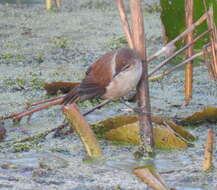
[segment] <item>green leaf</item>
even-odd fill
[[[185,30],[185,11],[184,0],[160,0],[161,8],[162,8],[161,15],[162,22],[164,26],[165,30],[165,33],[168,40],[169,41],[173,40],[173,39]],[[200,18],[205,12],[205,9],[203,4],[203,0],[194,0],[194,22]],[[215,0],[206,0],[207,7],[208,9],[211,4],[213,6],[215,23],[217,23],[217,1]],[[196,36],[207,30],[207,26],[206,21],[199,26],[198,26],[194,32],[194,36]],[[194,47],[197,49],[201,49],[203,45],[204,45],[209,41],[208,37],[208,33],[205,37],[197,42]],[[184,43],[184,39],[176,43],[177,48],[180,48]]]

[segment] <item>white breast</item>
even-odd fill
[[[106,89],[106,92],[102,98],[109,99],[116,99],[126,95],[133,89],[136,87],[141,77],[142,73],[142,64],[140,60],[136,59],[134,65],[130,65],[132,66],[127,70],[121,72],[116,76],[114,77]]]

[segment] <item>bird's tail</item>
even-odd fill
[[[78,92],[78,86],[77,86],[72,89],[72,90],[67,93],[67,94],[63,99],[61,104],[65,105],[70,104],[77,102],[80,98],[80,96]]]

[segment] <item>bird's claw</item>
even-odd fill
[[[151,114],[148,112],[144,111],[144,108],[142,107],[136,107],[132,109],[134,110],[133,111],[138,114]]]

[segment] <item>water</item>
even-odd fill
[[[17,9],[15,0],[0,0],[1,4],[0,9],[0,26],[1,30],[0,39],[1,43],[0,76],[0,115],[8,112],[21,111],[26,103],[46,98],[44,90],[40,86],[40,82],[67,81],[78,81],[82,79],[86,69],[86,65],[110,49],[106,45],[113,35],[124,36],[116,9],[111,7],[105,11],[94,7],[99,7],[99,2],[107,2],[107,0],[94,0],[95,3],[90,10],[86,8],[90,0],[75,1],[64,1],[64,6],[61,12],[50,12],[40,9],[32,3],[39,2],[43,6],[44,0],[19,0],[23,5],[32,6],[32,9]],[[131,168],[144,164],[132,159],[132,155],[138,147],[128,146],[115,146],[106,140],[100,140],[100,145],[107,160],[104,165],[99,163],[94,165],[83,163],[82,160],[85,154],[84,148],[79,138],[75,135],[70,135],[63,138],[52,138],[52,133],[44,139],[34,142],[27,142],[20,146],[30,150],[29,155],[25,153],[13,153],[14,148],[19,148],[19,146],[6,148],[0,152],[0,164],[4,168],[0,168],[0,189],[79,189],[111,189],[120,185],[121,189],[132,189],[143,190],[147,187],[132,174]],[[190,148],[184,151],[166,152],[158,152],[154,163],[158,171],[163,173],[162,176],[168,185],[174,187],[178,186],[177,190],[209,190],[216,190],[217,173],[216,166],[211,174],[200,173],[202,156],[208,126],[196,127],[193,133],[200,138],[195,143],[195,148]],[[158,83],[151,83],[152,107],[156,115],[177,116],[189,115],[193,112],[199,111],[199,105],[216,105],[215,94],[207,96],[207,89],[217,89],[209,85],[203,69],[196,67],[195,86],[196,93],[192,105],[182,109],[173,107],[178,103],[183,104],[183,72],[174,73],[170,78],[164,80],[164,88]],[[25,118],[19,126],[13,126],[11,122],[5,123],[8,138],[15,139],[22,139],[28,136],[33,135],[58,126],[64,118],[58,106],[35,114],[28,125]],[[146,14],[147,39],[157,42],[156,50],[160,48],[160,22],[157,15]],[[119,109],[125,107],[115,102],[97,111],[88,117],[88,121],[103,120],[123,112]],[[66,39],[66,48],[62,48],[58,45]],[[200,91],[207,99],[198,98]],[[64,159],[68,163],[68,167],[61,167],[65,164]],[[7,2],[14,3],[9,6],[3,4]],[[156,44],[150,44],[150,50]],[[54,158],[57,162],[51,162]]]
[[[180,186],[175,188],[177,189],[175,190],[204,190],[204,189],[197,187],[186,187]]]
[[[7,4],[5,3],[12,4],[28,4],[41,3],[44,1],[40,0],[1,0],[0,3],[3,4]]]

